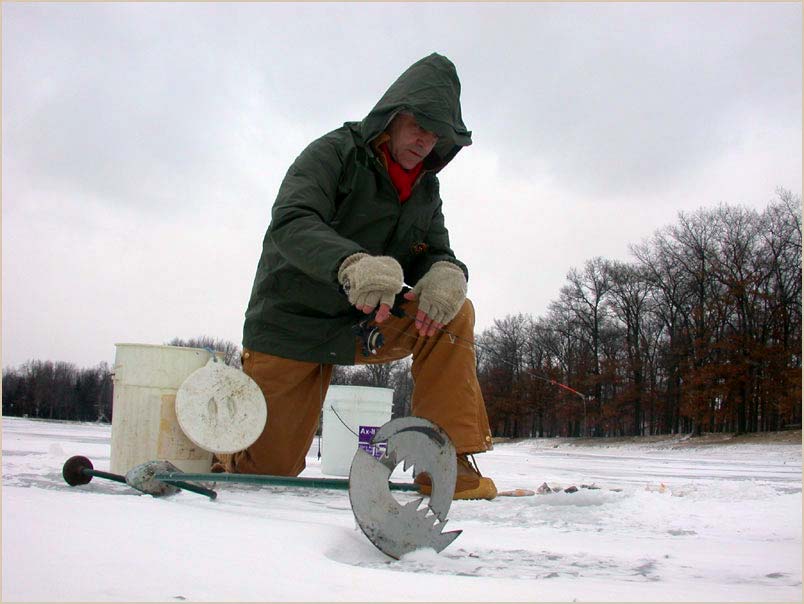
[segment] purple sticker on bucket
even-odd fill
[[[359,433],[358,448],[365,451],[374,457],[378,459],[385,453],[387,444],[384,442],[375,445],[371,442],[380,427],[376,426],[359,426]]]

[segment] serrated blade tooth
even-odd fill
[[[424,500],[424,498],[419,498],[408,503],[403,506],[405,510],[410,510],[413,512],[417,511],[419,506]]]
[[[435,542],[433,546],[436,552],[440,552],[453,542],[462,532],[462,530],[454,531],[438,535],[433,541]]]

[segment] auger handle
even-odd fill
[[[98,477],[122,483],[127,484],[126,480],[124,476],[103,471],[95,470],[93,464],[88,458],[79,455],[71,457],[64,463],[62,473],[65,480],[70,486],[76,486],[89,483],[93,477]]]

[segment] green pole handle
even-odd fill
[[[254,474],[216,473],[193,473],[171,472],[169,473],[159,473],[154,475],[155,479],[171,484],[175,484],[177,480],[203,482],[224,482],[310,488],[348,490],[349,484],[348,479],[294,477]],[[399,483],[389,482],[390,489],[404,491],[418,491],[418,485],[411,483]]]

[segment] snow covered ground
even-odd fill
[[[89,485],[70,487],[62,481],[61,466],[70,455],[85,454],[100,471],[109,469],[110,426],[2,418],[2,601],[697,601],[802,601],[802,484],[800,444],[749,444],[695,447],[676,442],[583,446],[566,439],[540,439],[501,444],[477,459],[483,472],[493,477],[500,488],[597,484],[602,489],[452,504],[449,529],[463,529],[463,534],[440,554],[421,550],[397,562],[382,555],[356,527],[346,492],[219,484],[217,501],[187,492],[158,500],[124,485],[96,478]],[[313,445],[304,476],[321,476]],[[404,479],[399,467],[393,479]]]

